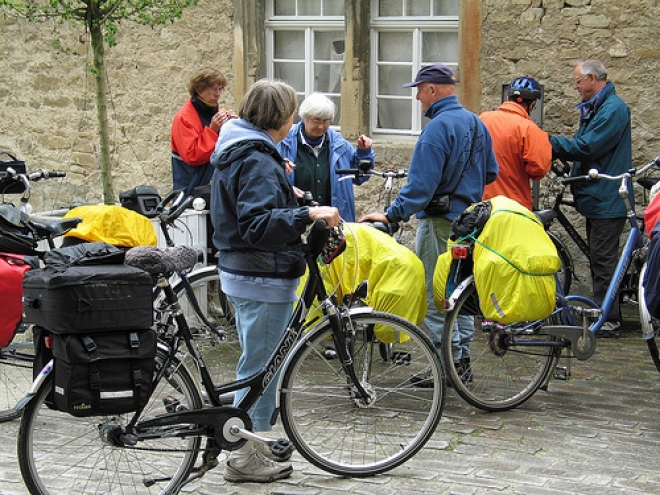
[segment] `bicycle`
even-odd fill
[[[179,493],[183,487],[217,465],[220,451],[237,449],[249,439],[266,443],[274,454],[288,453],[289,443],[265,439],[252,433],[248,411],[279,371],[277,404],[284,429],[299,453],[313,465],[336,475],[361,477],[383,473],[403,463],[420,450],[431,437],[441,417],[444,401],[444,376],[440,358],[430,340],[419,328],[400,317],[353,304],[367,295],[367,285],[363,282],[349,299],[339,305],[332,294],[327,294],[316,260],[328,236],[325,230],[312,229],[303,247],[309,274],[305,287],[281,341],[262,370],[252,377],[215,386],[184,317],[178,309],[177,296],[168,280],[171,273],[155,274],[171,308],[169,324],[160,326],[156,372],[148,405],[134,413],[107,417],[76,418],[49,408],[47,399],[52,390],[52,363],[44,368],[26,396],[18,437],[18,457],[23,478],[31,494],[66,493]],[[378,329],[382,326],[398,337],[396,354],[389,362],[378,358]],[[178,356],[182,347],[196,360],[210,407],[206,407],[194,380]],[[415,388],[409,378],[429,367],[435,384],[428,388]],[[223,394],[248,389],[237,407],[221,406]],[[325,360],[321,353],[321,342],[333,341],[339,359]],[[305,319],[315,299],[320,301],[323,317],[307,324]],[[194,465],[202,452],[202,465]]]
[[[0,422],[16,419],[20,416],[20,410],[14,408],[33,381],[33,371],[34,347],[31,328],[28,322],[22,321],[12,341],[5,347],[0,349]],[[0,193],[3,199],[2,204],[8,205],[27,214],[31,212],[31,206],[29,202],[31,186],[29,183],[47,179],[65,177],[65,173],[41,169],[31,173],[19,173],[10,167],[0,173]],[[33,236],[31,246],[8,246],[2,249],[13,252],[18,251],[32,257],[32,266],[36,266],[47,250],[55,247],[55,239],[76,226],[80,219],[57,220],[30,215],[28,224]],[[14,205],[9,201],[5,202],[5,194],[20,194],[19,205]],[[46,243],[46,250],[39,249],[38,243]]]
[[[562,180],[569,177],[571,165],[565,161],[559,160],[552,163],[552,169],[555,177],[549,181],[546,190],[546,199],[550,201],[549,209],[555,212],[557,221],[587,260],[590,259],[588,242],[578,231],[564,212],[562,207],[576,208],[575,202],[571,199],[566,199],[565,195],[567,183]],[[548,234],[556,246],[561,262],[559,276],[564,294],[569,294],[573,280],[577,278],[572,254],[564,242],[553,231],[547,230]],[[621,286],[619,294],[621,301],[636,301],[640,279],[640,272],[645,260],[644,252],[639,251],[630,265],[630,270],[626,274],[624,282]],[[651,177],[638,177],[636,182],[644,188],[644,204],[648,204],[647,197],[648,193],[657,180]],[[552,200],[550,193],[556,189],[558,183],[558,189]],[[644,216],[638,215],[637,221],[642,221]],[[644,232],[643,221],[641,225],[642,235]]]
[[[595,335],[604,323],[627,271],[641,246],[642,235],[636,214],[629,201],[628,180],[634,175],[643,173],[654,166],[660,166],[660,157],[637,170],[632,169],[623,174],[612,176],[600,173],[594,169],[586,175],[563,179],[565,184],[597,180],[621,181],[619,192],[626,205],[630,230],[602,306],[586,297],[578,295],[564,295],[557,277],[557,305],[552,315],[542,320],[506,324],[485,320],[482,315],[473,275],[468,272],[447,300],[447,315],[444,329],[442,351],[448,379],[455,390],[471,405],[487,411],[501,411],[517,407],[533,396],[538,389],[547,384],[552,370],[563,349],[569,349],[574,359],[585,360],[592,356],[596,347]],[[470,371],[458,369],[453,363],[451,344],[456,320],[459,315],[470,318],[474,326],[474,340],[470,347],[471,367]],[[543,212],[539,215],[547,226],[554,216],[554,212]]]

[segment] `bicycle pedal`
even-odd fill
[[[188,410],[188,408],[181,404],[180,400],[174,397],[170,396],[165,396],[162,400],[166,410],[166,412],[171,413],[179,412]]]
[[[561,380],[565,381],[569,379],[570,375],[570,370],[565,366],[557,366],[555,369],[553,376],[554,379]]]
[[[282,459],[290,457],[294,450],[294,446],[292,442],[286,439],[281,438],[274,441],[268,442],[268,446],[272,454]]]

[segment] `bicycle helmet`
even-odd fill
[[[541,98],[542,93],[540,83],[529,77],[520,77],[513,80],[509,85],[508,94],[510,98],[526,100],[537,100]]]

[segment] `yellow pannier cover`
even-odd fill
[[[560,261],[555,247],[538,218],[530,211],[515,201],[501,195],[491,199],[492,209],[490,216],[481,233],[475,240],[474,256],[474,276],[482,312],[485,318],[507,323],[540,319],[549,316],[555,307],[556,285],[554,275],[560,267]]]
[[[351,294],[362,281],[368,280],[369,292],[365,303],[377,310],[395,314],[417,325],[423,320],[427,311],[424,270],[422,262],[411,250],[397,242],[394,238],[367,225],[356,223],[344,224],[344,232],[347,244],[346,250],[329,265],[321,268],[326,289],[335,292],[340,300],[347,294]],[[390,328],[376,328],[375,332],[381,342],[390,343],[407,340],[407,336],[396,336]],[[306,280],[302,279],[301,288]]]
[[[157,245],[157,237],[152,223],[148,218],[135,212],[120,206],[99,204],[100,205],[87,205],[74,208],[65,214],[63,218],[82,218],[82,222],[74,229],[65,234],[66,237],[74,237],[89,242],[102,242],[120,247],[153,246]]]
[[[452,265],[454,261],[452,257],[451,249],[456,243],[449,240],[447,244],[447,250],[438,257],[434,271],[433,279],[434,299],[434,304],[437,310],[443,312],[445,311],[443,303],[451,295],[447,290]]]

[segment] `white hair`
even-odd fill
[[[311,93],[301,104],[299,110],[299,114],[301,118],[317,118],[325,120],[328,119],[333,120],[335,116],[336,108],[335,104],[326,96],[320,93]]]

